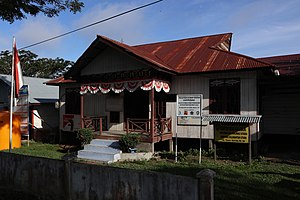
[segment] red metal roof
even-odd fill
[[[232,33],[226,33],[224,34],[212,35],[208,36],[184,39],[174,41],[162,42],[133,46],[118,42],[103,36],[98,36],[78,60],[65,76],[69,78],[73,77],[79,74],[81,69],[85,67],[90,62],[107,46],[121,50],[125,53],[135,57],[140,60],[149,64],[156,69],[170,73],[176,74],[189,73],[195,73],[221,71],[262,68],[267,68],[274,67],[273,65],[250,57],[235,53],[230,52]]]
[[[135,47],[144,52],[148,52],[157,57],[161,59],[164,63],[170,67],[175,71],[179,73],[186,73],[203,72],[218,71],[231,70],[248,69],[266,67],[273,67],[269,64],[244,55],[234,53],[220,48],[219,45],[227,41],[227,40],[231,41],[232,33],[227,34],[223,34],[193,38],[174,41],[157,43],[151,44],[140,45]]]
[[[279,70],[281,76],[282,75],[300,75],[300,54],[294,54],[290,55],[286,55],[269,57],[261,58],[257,59],[266,62],[271,63],[275,65],[275,69]]]
[[[44,83],[48,84],[46,85],[57,85],[61,83],[68,83],[77,82],[75,80],[71,80],[69,79],[65,80],[63,76],[60,77],[55,79],[53,79]]]

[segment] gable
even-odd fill
[[[149,69],[149,67],[145,64],[137,60],[132,57],[127,55],[122,52],[110,47],[106,47],[108,48],[103,49],[94,59],[81,70],[80,75],[82,76],[95,75],[109,73],[126,71],[137,70],[145,69]]]

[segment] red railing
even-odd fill
[[[87,116],[83,118],[83,124],[84,128],[88,128],[94,131],[94,132],[99,131],[100,135],[102,135],[102,131],[107,129],[107,125],[106,125],[107,120],[106,116],[102,117],[89,117]]]
[[[150,137],[151,136],[150,129],[150,119],[130,119],[128,118],[126,122],[126,132],[129,133],[140,133],[142,134]],[[154,122],[154,137],[172,133],[172,122],[171,118],[162,118],[160,119],[155,119]]]

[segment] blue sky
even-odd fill
[[[232,51],[254,57],[262,57],[300,53],[300,0],[259,0],[255,1],[245,0],[165,0],[159,3],[123,16],[75,33],[56,40],[27,49],[42,57],[54,58],[59,57],[69,60],[76,61],[98,34],[132,45],[172,40],[231,32],[233,32]],[[11,23],[0,21],[0,51],[11,49],[12,37],[15,36],[17,41],[17,47],[20,48],[69,31],[114,15],[144,4],[152,2],[151,0],[85,0],[85,7],[79,15],[66,12],[54,18],[47,18],[41,15],[35,17],[27,16],[29,18]]]

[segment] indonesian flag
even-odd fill
[[[19,90],[23,85],[24,84],[22,72],[20,62],[18,55],[18,51],[16,47],[16,43],[14,38],[13,44],[14,62],[14,74],[15,90],[15,97],[18,98],[19,94]]]

